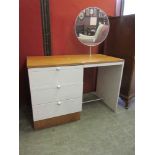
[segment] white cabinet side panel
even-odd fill
[[[117,109],[118,100],[120,89],[121,82],[123,69],[123,65],[116,65],[118,66],[113,66],[99,67],[98,72],[97,85],[96,92],[98,96],[99,97],[103,99],[104,103],[114,111],[118,110]]]

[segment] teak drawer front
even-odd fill
[[[61,85],[60,89],[55,86],[54,88],[44,89],[31,90],[31,93],[32,105],[43,104],[47,103],[57,100],[61,99],[60,100],[70,99],[73,98],[82,97],[83,87],[83,83],[76,83],[78,84],[70,85]]]
[[[36,68],[28,69],[30,85],[31,90],[32,89],[39,89],[43,87],[52,87],[59,83],[66,84],[72,83],[83,82],[83,70],[82,66],[67,66],[65,67],[56,67],[40,68]]]
[[[61,100],[53,102],[47,104],[37,105],[32,107],[33,109],[33,120],[36,121],[45,119],[54,117],[64,115],[66,114],[78,112],[82,110],[82,98],[75,98],[77,99],[63,100],[61,102]]]

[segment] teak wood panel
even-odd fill
[[[74,65],[93,64],[98,63],[118,62],[122,62],[124,60],[119,58],[104,55],[100,54],[92,54],[91,56],[89,55],[68,55],[50,56],[31,56],[27,57],[27,66],[28,68],[43,67],[52,67],[57,66]]]
[[[76,112],[76,113],[69,114],[61,116],[50,118],[42,120],[36,121],[34,121],[34,128],[36,129],[40,129],[49,127],[62,124],[74,121],[80,120],[80,112]]]

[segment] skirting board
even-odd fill
[[[46,119],[37,121],[34,121],[34,127],[35,129],[39,129],[46,128],[58,125],[70,122],[80,120],[80,112],[76,112],[76,113],[69,114],[56,117]]]

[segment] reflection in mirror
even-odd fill
[[[107,16],[106,13],[99,8],[95,7],[90,7],[81,11],[77,17],[75,23],[75,32],[77,37],[80,42],[88,46],[94,46],[98,45],[105,40],[108,34],[109,30],[109,21]]]

